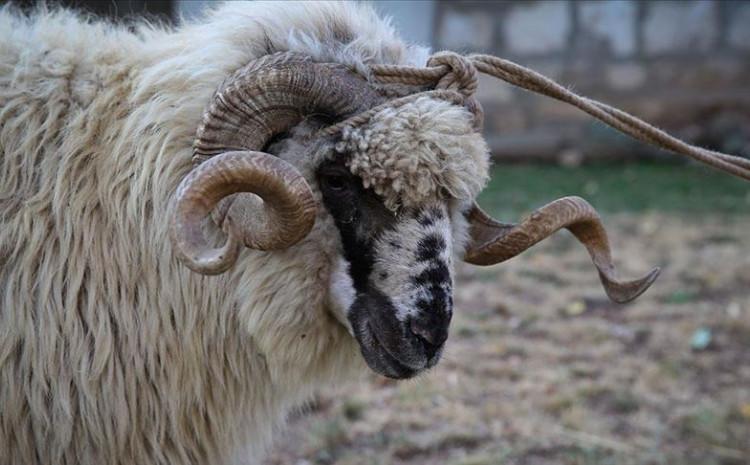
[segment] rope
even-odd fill
[[[750,181],[750,160],[740,157],[698,147],[685,142],[628,113],[595,100],[576,94],[554,81],[530,69],[505,59],[489,55],[462,56],[452,52],[439,52],[429,59],[425,68],[391,65],[370,65],[373,80],[386,84],[401,84],[454,91],[468,99],[474,99],[473,95],[476,91],[478,72],[493,76],[518,87],[573,105],[610,126],[636,139],[691,158]],[[356,118],[356,125],[365,121],[364,114],[372,116],[375,112],[396,102],[405,103],[410,96],[386,103],[334,126],[340,129]],[[481,107],[474,104],[467,106],[481,112]]]

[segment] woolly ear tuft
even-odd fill
[[[473,115],[463,107],[425,96],[397,108],[387,108],[375,114],[367,124],[354,128],[348,128],[343,131],[341,143],[337,144],[337,151],[348,154],[348,165],[352,173],[361,178],[365,186],[371,188],[384,199],[387,208],[409,207],[431,200],[449,197],[464,200],[472,199],[484,188],[489,176],[489,150],[483,138],[473,128]]]

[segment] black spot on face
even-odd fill
[[[379,278],[382,280],[386,280],[388,277],[388,273],[385,271],[381,271],[379,275]]]
[[[446,285],[450,284],[450,272],[444,261],[436,261],[417,276],[412,277],[412,281],[415,285],[420,286],[430,285],[432,286]]]
[[[420,299],[416,302],[416,306],[420,311],[425,312],[429,312],[432,308],[432,306],[431,301],[424,299]]]
[[[444,217],[443,213],[441,209],[436,207],[431,207],[422,210],[417,217],[419,224],[426,227],[431,225],[438,221],[443,219]]]
[[[426,227],[432,225],[435,221],[433,217],[428,214],[423,213],[419,216],[418,216],[417,220],[419,224]]]
[[[435,234],[431,234],[419,241],[416,254],[417,261],[429,261],[436,260],[445,249],[446,245],[444,238]]]
[[[447,287],[450,291],[450,287],[445,285],[445,283],[436,283],[429,285],[426,289],[429,299],[425,298],[419,299],[416,304],[416,307],[423,313],[452,313],[452,293],[446,290]]]
[[[446,292],[445,288],[441,286],[432,286],[430,289],[433,298],[432,301],[433,308],[436,309],[438,314],[445,315],[452,315],[452,295],[450,292]]]

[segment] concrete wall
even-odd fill
[[[616,105],[691,141],[722,150],[750,156],[750,1],[714,0],[607,0],[411,1],[377,0],[371,2],[381,14],[390,16],[406,40],[432,46],[434,50],[447,49],[464,52],[485,52],[508,58],[538,71],[585,95]],[[583,159],[664,155],[603,126],[578,110],[550,99],[513,88],[492,78],[482,78],[479,91],[486,113],[486,135],[496,156],[506,159],[549,159],[575,163]],[[174,0],[175,13],[190,18],[212,3],[207,0]]]
[[[693,141],[736,153],[750,154],[750,1],[647,1],[630,0],[594,1],[513,1],[502,2],[437,2],[434,23],[434,47],[467,52],[484,52],[499,55],[535,69],[585,95],[617,105]],[[654,153],[606,128],[572,107],[516,89],[493,79],[482,79],[480,95],[487,114],[486,134],[497,156],[515,158],[560,158],[573,163],[583,157],[627,157]]]

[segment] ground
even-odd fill
[[[313,403],[294,414],[266,464],[416,465],[565,464],[750,464],[750,190],[747,184],[681,165],[636,165],[629,167],[592,167],[579,170],[525,166],[496,168],[494,180],[481,200],[484,206],[507,220],[562,194],[582,194],[602,209],[621,276],[635,277],[658,265],[664,270],[654,286],[636,302],[623,306],[612,304],[606,298],[584,248],[569,233],[561,233],[511,261],[488,268],[459,265],[456,280],[456,311],[446,352],[438,367],[414,380],[397,383],[372,374],[358,383],[321,393]]]

